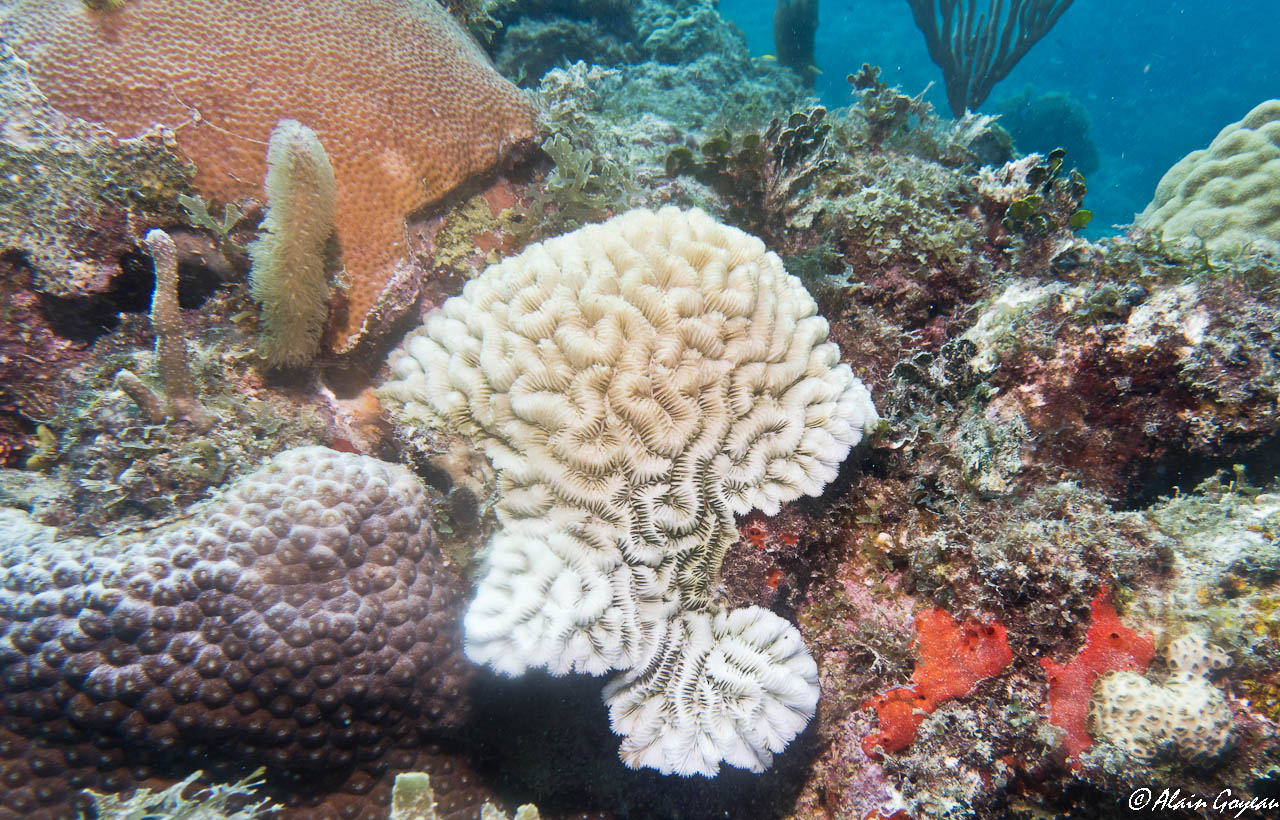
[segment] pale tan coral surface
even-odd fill
[[[1164,239],[1199,238],[1214,250],[1231,251],[1258,244],[1280,249],[1280,100],[1269,100],[1258,105],[1241,120],[1224,128],[1206,149],[1192,152],[1170,168],[1158,185],[1153,200],[1138,218],[1139,225],[1159,232]]]
[[[32,80],[60,111],[109,126],[119,137],[133,137],[158,125],[173,130],[177,145],[197,167],[196,186],[208,197],[225,201],[259,194],[266,170],[266,140],[279,120],[291,117],[314,130],[330,155],[339,187],[335,223],[349,284],[349,319],[334,330],[339,349],[360,331],[363,319],[406,254],[404,216],[446,194],[469,176],[490,169],[508,144],[533,137],[533,109],[517,89],[498,75],[471,37],[434,1],[409,0],[131,0],[112,12],[92,10],[81,0],[13,0],[0,9],[0,37],[31,65]]]

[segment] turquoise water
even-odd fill
[[[1035,92],[1064,91],[1084,105],[1091,119],[1091,134],[1101,153],[1101,166],[1090,178],[1090,206],[1096,214],[1091,234],[1111,232],[1114,225],[1126,224],[1146,205],[1163,172],[1188,152],[1205,146],[1224,125],[1237,121],[1259,102],[1280,95],[1280,4],[1273,2],[1109,2],[1105,0],[1078,0],[991,94],[982,110],[994,111],[998,102],[1033,85]],[[850,90],[845,78],[865,61],[882,67],[884,80],[914,94],[933,82],[927,96],[940,111],[948,112],[940,71],[931,61],[905,0],[822,0],[815,46],[820,75],[815,89],[829,107],[847,104]],[[721,0],[721,11],[744,30],[753,54],[773,53],[772,3],[767,0]]]

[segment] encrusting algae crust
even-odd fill
[[[107,126],[123,139],[165,128],[196,167],[195,185],[205,197],[226,202],[260,195],[265,174],[267,137],[279,121],[291,117],[315,131],[329,154],[338,184],[335,224],[347,281],[347,315],[333,328],[335,349],[343,351],[359,340],[364,320],[406,256],[404,216],[442,198],[468,177],[491,169],[507,148],[534,136],[533,109],[518,90],[494,71],[483,51],[438,3],[401,0],[330,0],[302,5],[288,0],[132,0],[113,10],[93,10],[80,0],[18,0],[0,11],[0,37],[29,63],[34,84],[64,113]]]

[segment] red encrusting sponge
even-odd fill
[[[1012,661],[1012,654],[1008,646],[1005,627],[994,621],[984,623],[970,618],[962,626],[940,607],[921,611],[916,617],[917,645],[921,657],[912,675],[913,687],[892,689],[863,703],[863,708],[876,708],[880,730],[869,735],[862,742],[863,751],[871,758],[885,752],[897,752],[911,745],[920,722],[943,702],[970,694],[981,680],[996,675]]]
[[[1102,587],[1091,603],[1092,620],[1083,646],[1078,654],[1064,666],[1046,658],[1041,661],[1049,683],[1048,703],[1051,723],[1065,730],[1064,746],[1070,757],[1075,757],[1092,745],[1093,740],[1087,729],[1087,720],[1094,683],[1102,675],[1116,671],[1144,672],[1154,655],[1154,643],[1151,637],[1141,635],[1122,625],[1111,601],[1110,588]]]

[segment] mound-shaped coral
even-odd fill
[[[1207,644],[1201,636],[1187,635],[1173,642],[1169,649],[1170,681],[1163,685],[1155,684],[1137,673],[1124,671],[1106,675],[1098,682],[1093,696],[1090,718],[1094,732],[1142,762],[1150,762],[1160,757],[1171,757],[1187,763],[1206,764],[1219,756],[1232,745],[1234,720],[1233,712],[1222,692],[1207,679],[1208,673],[1230,664],[1230,656]]]
[[[1240,121],[1224,128],[1205,149],[1194,151],[1172,166],[1159,183],[1152,201],[1138,218],[1138,224],[1159,233],[1164,239],[1191,238],[1204,241],[1210,248],[1227,251],[1260,244],[1280,249],[1280,100],[1269,100],[1258,105]]]
[[[507,145],[533,137],[532,108],[519,91],[495,72],[480,48],[438,3],[406,0],[322,0],[302,8],[289,0],[154,0],[120,3],[86,3],[79,0],[20,0],[0,8],[0,37],[28,62],[36,85],[60,111],[110,128],[122,138],[164,127],[198,171],[194,182],[205,196],[225,201],[258,194],[266,171],[266,141],[279,120],[291,118],[314,130],[330,156],[337,183],[335,222],[349,285],[348,322],[335,329],[339,348],[352,341],[406,254],[404,216],[443,196],[469,176],[490,169]]]
[[[391,783],[379,783],[391,747],[459,720],[467,671],[456,637],[458,581],[433,546],[425,491],[408,471],[368,458],[309,446],[286,452],[235,484],[180,525],[150,536],[124,535],[101,541],[55,541],[50,531],[6,513],[0,554],[0,817],[52,818],[69,816],[79,790],[119,791],[137,786],[160,787],[194,769],[264,763],[275,780],[295,783],[290,802],[310,802],[306,818],[384,815]],[[378,798],[356,805],[355,794]]]
[[[500,472],[499,530],[488,552],[488,569],[466,618],[467,655],[511,676],[541,666],[556,674],[629,670],[605,689],[614,729],[623,736],[623,761],[679,774],[714,774],[721,760],[759,772],[811,717],[817,698],[816,668],[794,627],[768,611],[754,607],[725,613],[711,595],[723,556],[737,536],[733,516],[758,508],[772,514],[787,500],[822,491],[850,450],[878,421],[867,390],[843,364],[811,297],[760,241],[694,210],[635,211],[535,246],[491,268],[430,316],[392,358],[393,377],[380,392],[404,423],[446,426],[475,438]]]

